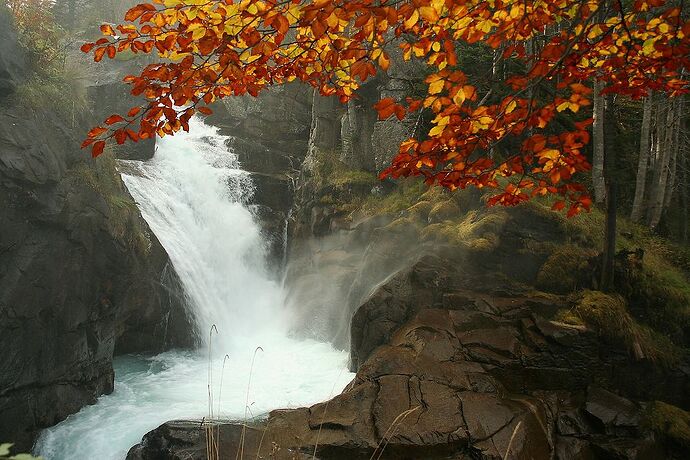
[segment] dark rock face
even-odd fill
[[[0,4],[0,101],[12,94],[16,88],[16,82],[26,74],[24,56],[18,45],[16,35],[14,32],[11,16],[7,10],[6,3]]]
[[[159,351],[172,346],[184,346],[192,342],[183,302],[176,292],[174,271],[170,267],[167,255],[137,211],[114,168],[107,169],[112,187],[107,196],[84,177],[95,177],[96,162],[86,161],[78,145],[81,134],[89,125],[87,119],[76,120],[78,129],[71,129],[52,109],[29,109],[9,97],[0,103],[0,286],[0,440],[12,442],[23,451],[29,450],[37,432],[60,421],[113,388],[112,356],[114,352]],[[6,50],[13,39],[6,28],[0,24],[0,66],[5,65]],[[127,238],[131,233],[141,237],[136,245]],[[124,216],[120,209],[134,209]],[[5,21],[4,11],[0,11],[0,22]]]

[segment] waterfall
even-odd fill
[[[211,325],[217,325],[220,348],[229,351],[236,345],[265,334],[286,333],[281,287],[269,278],[264,265],[265,247],[257,224],[245,205],[254,188],[247,173],[241,170],[236,157],[226,146],[227,137],[218,134],[217,129],[192,119],[190,132],[166,137],[158,141],[158,150],[164,153],[145,163],[135,161],[123,162],[123,179],[148,223],[167,251],[182,281],[200,337],[207,346]]]
[[[168,420],[208,416],[211,409],[216,417],[241,420],[246,414],[258,416],[276,408],[305,406],[321,401],[342,390],[353,376],[346,370],[347,354],[333,349],[330,344],[292,339],[287,335],[290,313],[285,310],[283,291],[265,265],[265,244],[258,225],[246,205],[254,189],[249,175],[242,170],[235,154],[227,149],[227,138],[199,120],[192,120],[191,132],[158,139],[155,156],[147,162],[127,161],[121,164],[123,179],[151,228],[168,253],[182,283],[202,347],[199,351],[170,351],[154,357],[124,356],[115,359],[115,391],[42,433],[34,450],[48,460],[123,459],[130,448],[147,432]],[[213,393],[210,410],[208,390],[209,377]],[[251,373],[250,393],[246,388]]]

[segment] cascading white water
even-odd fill
[[[115,362],[116,380],[114,394],[99,398],[98,402],[42,433],[35,450],[47,460],[122,459],[146,432],[171,419],[205,417],[212,410],[216,417],[240,419],[265,413],[274,408],[303,406],[323,400],[340,391],[353,376],[346,370],[346,355],[327,344],[311,341],[300,341],[287,337],[289,313],[284,310],[282,288],[268,276],[264,263],[264,245],[259,228],[244,204],[252,189],[251,179],[239,167],[236,156],[228,150],[225,137],[201,121],[193,120],[191,132],[158,140],[155,157],[146,163],[125,162],[123,179],[153,231],[166,249],[183,284],[192,315],[205,348],[197,352],[172,351],[150,358],[138,356],[119,357]],[[212,403],[209,409],[209,351],[212,355]],[[214,323],[218,332],[209,333]],[[252,385],[247,395],[250,373]]]

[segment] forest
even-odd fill
[[[152,0],[4,0],[0,10],[0,459],[327,459],[684,459],[690,452],[690,114],[690,8],[681,0]]]

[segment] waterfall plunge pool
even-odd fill
[[[208,416],[208,354],[201,352],[170,351],[153,357],[127,355],[116,358],[114,363],[116,375],[115,390],[111,395],[102,396],[95,405],[86,407],[59,424],[44,431],[36,444],[36,452],[48,460],[122,460],[132,446],[139,442],[144,434],[167,421],[177,419],[200,419]],[[254,348],[226,360],[221,384],[222,359],[213,359],[213,409],[215,418],[242,421],[245,416],[245,402],[247,402],[247,419],[259,418],[273,409],[308,406],[338,394],[353,377],[346,369],[347,355],[319,342],[283,339],[261,345],[264,351],[257,351],[251,375],[251,384],[247,393]]]
[[[307,406],[325,400],[341,391],[354,376],[347,371],[347,353],[332,348],[330,344],[292,338],[290,331],[305,325],[296,325],[285,305],[284,288],[271,277],[265,263],[266,240],[247,205],[253,192],[253,184],[228,146],[228,138],[198,119],[192,119],[190,132],[157,140],[155,157],[145,162],[123,161],[123,180],[153,232],[166,250],[182,284],[190,315],[204,343],[198,352],[170,351],[154,357],[124,356],[115,359],[115,391],[42,433],[34,450],[48,460],[121,460],[145,433],[170,420],[207,418],[212,410],[215,418],[237,420],[259,416],[273,409]],[[210,334],[212,325],[216,326],[218,334]],[[209,381],[212,393],[209,407]]]

